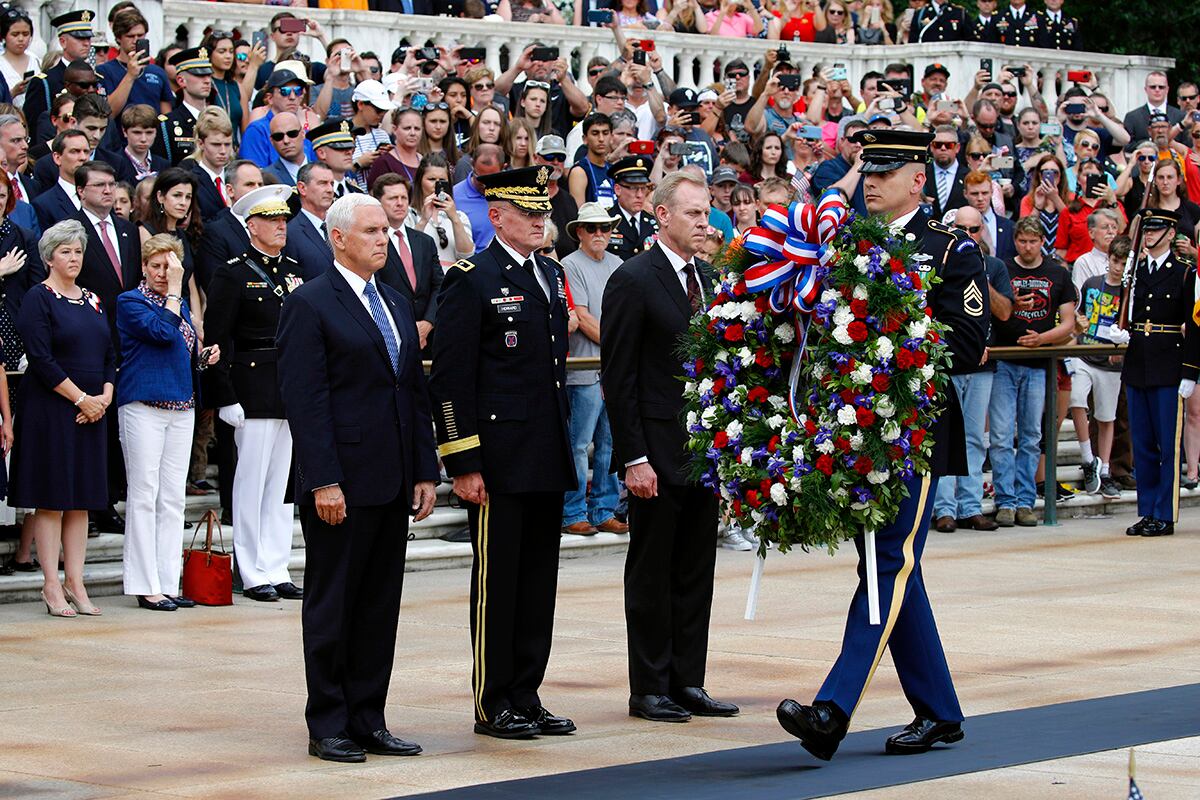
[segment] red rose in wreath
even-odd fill
[[[758,366],[765,368],[773,367],[774,359],[765,348],[759,348],[755,355],[755,361]]]
[[[815,461],[815,468],[827,476],[831,476],[834,466],[833,458],[827,454],[823,454]]]
[[[761,404],[767,402],[770,395],[767,389],[761,385],[753,388],[749,391],[747,396],[749,401]]]
[[[875,422],[876,416],[874,412],[868,408],[860,407],[856,409],[856,415],[858,426],[865,428],[870,426]]]
[[[724,431],[719,431],[714,435],[713,448],[722,449],[728,446],[729,441],[727,433]]]
[[[872,378],[871,385],[876,392],[886,392],[890,387],[890,378],[884,374],[877,374]]]
[[[914,363],[913,355],[912,351],[906,348],[901,348],[896,353],[896,359],[897,367],[901,370],[906,370],[911,368]]]
[[[873,462],[868,456],[860,456],[855,460],[854,467],[855,471],[861,475],[866,475],[873,470]]]
[[[868,313],[868,308],[866,300],[862,299],[855,299],[850,302],[851,310],[855,317],[859,319],[864,319]]]
[[[726,328],[723,335],[727,341],[741,341],[744,337],[744,332],[743,325],[739,323],[737,324],[731,325]]]
[[[865,323],[856,319],[847,326],[847,333],[854,342],[859,343],[865,341],[869,334],[869,330]]]

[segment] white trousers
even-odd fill
[[[237,454],[237,463],[232,495],[233,538],[237,564],[245,588],[289,582],[288,564],[293,540],[294,520],[293,505],[283,502],[291,466],[292,440],[286,419],[247,419],[244,426],[234,431]]]
[[[121,446],[124,454],[128,483],[125,516],[123,567],[124,592],[128,595],[179,594],[184,529],[185,491],[193,434],[194,410],[181,411],[153,408],[138,401],[120,406],[118,413]]]

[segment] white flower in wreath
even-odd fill
[[[909,232],[908,234],[907,232],[905,237],[907,241],[915,241],[916,237],[913,233]]]
[[[823,454],[832,454],[835,449],[832,440],[826,439],[815,446],[816,452]]]
[[[849,492],[846,488],[842,487],[835,490],[832,494],[835,499],[839,501],[845,501],[849,496]]]
[[[852,291],[852,298],[860,300],[867,300],[869,296],[867,288],[862,285],[855,285]]]
[[[874,410],[876,414],[886,419],[893,417],[895,413],[895,409],[890,399],[886,394],[878,397],[875,402]]]
[[[841,293],[834,289],[826,289],[821,293],[820,302],[824,304],[838,301],[841,297]]]
[[[890,443],[900,439],[901,431],[899,425],[893,420],[889,420],[882,428],[880,434],[882,441]]]
[[[778,395],[772,395],[768,397],[768,402],[774,410],[780,411],[788,407],[788,402],[785,398]]]
[[[760,314],[757,309],[754,301],[743,301],[740,305],[739,316],[747,322],[755,320],[759,318]]]
[[[834,313],[832,318],[835,326],[840,327],[844,327],[854,320],[854,316],[848,304],[840,303]]]
[[[928,327],[926,320],[923,318],[911,321],[907,327],[907,333],[909,338],[922,339],[925,337]]]
[[[821,363],[816,363],[812,368],[812,374],[814,378],[819,381],[821,379],[827,374],[828,370],[825,364]]]
[[[753,461],[753,449],[749,447],[745,447],[741,452],[739,460],[743,465],[750,465]]]
[[[715,355],[714,360],[720,362],[727,362],[729,358],[729,352],[722,349]]]
[[[870,261],[869,257],[865,255],[859,255],[854,258],[854,264],[860,274],[867,274]]]
[[[768,418],[767,421],[768,426],[773,429],[782,429],[786,419],[782,416],[777,414]]]
[[[881,484],[889,479],[891,473],[887,470],[873,470],[868,473],[867,478],[868,482],[875,485]]]
[[[755,359],[753,352],[747,347],[743,347],[738,351],[738,355],[742,361],[742,366],[746,366]]]
[[[709,378],[703,378],[698,385],[699,394],[703,395],[704,394],[711,391],[714,385],[714,381]]]
[[[806,460],[806,454],[803,445],[798,445],[792,449],[792,458],[794,462],[801,462]]]
[[[890,361],[894,353],[894,346],[892,340],[886,337],[881,337],[875,340],[874,349],[875,355],[878,359]]]
[[[793,341],[795,337],[794,328],[789,324],[781,324],[775,330],[775,337],[780,341],[784,343],[789,343]]]
[[[689,381],[685,382],[684,393],[689,396],[696,396],[697,383]]]
[[[752,520],[756,524],[762,523],[765,518],[764,514],[756,510],[752,510],[750,515]]]
[[[857,452],[861,450],[864,442],[864,436],[861,430],[857,430],[849,437],[849,442],[852,450]]]
[[[847,327],[844,325],[835,327],[833,331],[833,338],[839,343],[843,345],[849,345],[853,343],[853,338],[849,335]]]
[[[788,502],[788,495],[785,485],[778,483],[773,483],[770,489],[770,496],[772,501],[778,506],[785,506]]]
[[[916,377],[910,377],[908,381],[908,387],[911,392],[915,394],[922,394],[922,386],[920,378]]]
[[[689,430],[698,423],[699,416],[695,410],[688,412],[686,420],[686,424]]]
[[[735,419],[729,422],[726,428],[726,432],[729,438],[740,437],[743,431],[743,426],[741,422]]]
[[[934,375],[934,368],[931,364],[927,364],[919,369],[919,373],[924,381],[928,381],[932,379]]]
[[[710,406],[702,412],[700,419],[701,426],[706,429],[711,429],[716,419],[718,412],[716,406]]]
[[[836,417],[838,422],[842,425],[854,425],[857,419],[855,407],[850,404],[838,409]]]
[[[870,364],[863,363],[859,363],[851,373],[851,377],[857,384],[864,385],[871,383],[873,375]]]

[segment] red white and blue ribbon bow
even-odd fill
[[[787,208],[772,204],[762,215],[762,226],[749,230],[744,241],[745,249],[765,259],[746,269],[743,278],[750,292],[769,292],[769,307],[777,314],[792,310],[798,345],[794,353],[789,382],[789,404],[795,418],[797,403],[796,395],[800,366],[805,347],[809,318],[819,297],[828,262],[834,255],[831,242],[849,214],[841,193],[828,189],[816,204],[794,202]]]

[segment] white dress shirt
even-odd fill
[[[920,210],[919,206],[904,214],[892,220],[888,226],[891,232],[895,233],[901,231],[908,223]]]
[[[368,282],[343,266],[335,260],[334,266],[346,281],[363,306],[369,316],[373,317],[369,301],[364,292]],[[379,295],[381,304],[398,347],[401,342],[401,338],[387,302],[378,286],[373,280],[373,275],[371,281]]]
[[[498,234],[495,239],[516,263],[522,269],[524,269],[523,265],[526,260],[534,260],[534,266],[533,273],[540,287],[549,301],[552,296],[552,290],[543,272],[537,265],[536,261],[532,253],[528,256],[522,256],[514,249],[505,242]]]
[[[993,210],[989,207],[987,211],[982,215],[984,224],[987,229],[992,247],[992,255],[997,256],[998,244],[998,234],[997,219]]]
[[[119,254],[120,250],[115,228],[112,219],[111,213],[107,216],[103,218],[98,217],[85,207],[82,209],[89,222],[96,231],[98,235],[104,237],[112,244],[114,251]],[[102,221],[106,223],[103,231],[99,223]]]
[[[328,237],[322,232],[322,226],[326,223],[307,209],[301,208],[301,212],[305,217],[314,227],[319,236],[327,241],[328,241]]]
[[[76,188],[74,184],[65,180],[60,176],[58,180],[58,184],[71,201],[77,210],[82,208],[81,200],[78,195]]]

